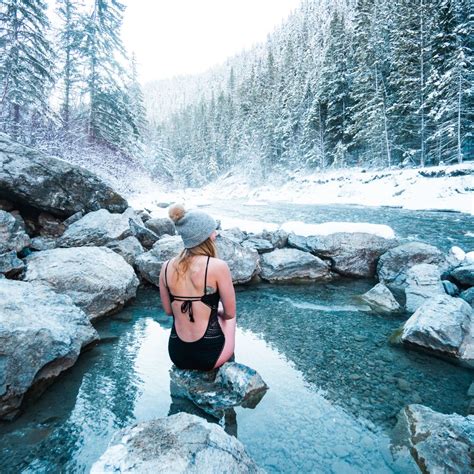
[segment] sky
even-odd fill
[[[124,45],[129,53],[135,52],[139,66],[139,78],[142,83],[157,79],[163,79],[184,74],[193,74],[203,72],[212,66],[223,62],[229,57],[257,43],[265,41],[266,37],[299,5],[301,0],[122,0],[127,7],[124,16],[122,35]]]

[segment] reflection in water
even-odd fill
[[[362,287],[341,284],[261,287],[238,290],[239,328],[237,332],[236,361],[256,368],[270,388],[261,402],[254,410],[238,407],[224,419],[227,431],[237,435],[260,466],[271,472],[412,472],[411,460],[405,458],[393,459],[388,436],[383,429],[391,419],[372,414],[389,403],[394,411],[406,400],[397,397],[399,392],[406,398],[413,396],[398,379],[403,378],[410,388],[416,391],[424,403],[437,409],[451,407],[462,408],[468,375],[464,370],[435,359],[394,349],[386,344],[386,335],[401,322],[354,310],[358,303],[350,296],[366,289]],[[160,309],[158,293],[154,288],[139,291],[136,301],[115,317],[99,324],[99,331],[107,340],[81,356],[76,366],[61,378],[15,422],[0,425],[0,472],[86,472],[106,448],[113,433],[120,427],[177,412],[198,410],[192,403],[170,397],[169,361],[167,346],[171,321]],[[300,309],[291,302],[314,304]],[[338,306],[338,311],[331,313],[331,304]],[[432,384],[437,384],[435,401]],[[351,399],[359,400],[359,405],[349,403]],[[383,387],[391,392],[384,395]]]

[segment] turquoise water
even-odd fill
[[[236,434],[259,465],[272,472],[416,472],[404,453],[394,456],[391,451],[389,434],[397,412],[405,403],[418,402],[443,412],[467,413],[466,393],[472,378],[472,372],[435,358],[389,346],[387,336],[403,322],[401,318],[385,317],[370,313],[354,297],[370,287],[373,281],[342,281],[325,285],[261,286],[238,289],[238,326],[236,360],[257,369],[271,389],[255,409],[236,408],[236,422],[226,428]],[[98,326],[103,340],[99,345],[82,355],[76,366],[56,382],[40,399],[26,407],[25,413],[14,422],[1,424],[0,472],[86,472],[105,449],[114,431],[135,422],[168,415],[180,410],[197,411],[185,403],[170,399],[168,372],[171,364],[166,352],[171,320],[160,310],[157,289],[149,288],[140,291],[136,300],[121,312]]]

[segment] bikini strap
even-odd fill
[[[208,266],[210,258],[210,256],[209,255],[207,260],[205,273],[204,290],[204,295],[208,294],[207,293],[206,288],[207,290],[207,278]]]
[[[167,281],[167,272],[169,261],[169,259],[166,263],[164,277],[165,275],[165,284],[167,289],[169,290],[168,284]]]

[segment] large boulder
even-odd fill
[[[206,372],[195,370],[188,370],[178,369],[174,365],[170,371],[172,397],[189,399],[197,406],[215,418],[221,419],[226,411],[236,406],[241,406],[253,409],[262,399],[268,388],[264,381],[256,371],[244,365],[233,362],[227,362],[217,370]]]
[[[116,311],[122,308],[126,302],[135,296],[139,281],[135,274],[133,269],[120,255],[105,247],[79,247],[77,248],[59,248],[33,253],[26,258],[27,267],[23,279],[29,282],[40,283],[50,287],[59,293],[68,295],[92,320]]]
[[[377,265],[377,273],[379,280],[391,289],[404,290],[407,285],[406,279],[408,269],[417,264],[424,263],[437,265],[442,272],[447,266],[446,258],[442,252],[437,248],[431,245],[420,242],[410,242],[392,248],[383,254],[379,259]]]
[[[126,200],[106,184],[97,176],[85,169],[54,157],[46,155],[14,142],[4,134],[0,134],[0,197],[6,198],[12,201],[28,205],[61,217],[67,217],[81,210],[88,212],[103,208],[113,212],[123,212],[128,206]]]
[[[145,280],[159,287],[159,277],[163,263],[168,260],[176,256],[184,249],[183,242],[180,236],[164,236],[155,243],[151,250],[140,255],[136,259],[135,263],[140,276]]]
[[[270,282],[283,281],[311,280],[324,281],[332,280],[332,275],[330,269],[330,265],[319,258],[314,256],[309,253],[296,249],[277,249],[269,253],[261,254],[261,278]]]
[[[24,229],[18,220],[13,215],[6,211],[0,210],[0,254],[11,251],[20,252],[31,244],[30,237],[26,234]]]
[[[407,270],[406,282],[407,286],[405,289],[406,299],[406,310],[412,313],[427,300],[433,296],[446,294],[441,279],[441,272],[437,265],[423,263],[415,265]]]
[[[456,268],[450,272],[450,276],[460,285],[466,287],[474,286],[474,264],[470,264],[468,265],[463,265]]]
[[[332,270],[345,276],[358,277],[373,277],[375,274],[377,261],[381,255],[398,244],[397,240],[393,238],[388,238],[375,234],[360,232],[336,232],[325,235],[313,235],[305,237],[290,235],[288,239],[288,244],[301,250],[310,252],[324,259],[330,259],[332,263]]]
[[[165,418],[148,421],[126,428],[116,433],[111,441],[107,450],[92,467],[91,474],[123,472],[121,473],[200,473],[219,474],[223,472],[229,473],[253,473],[262,472],[246,452],[244,446],[236,437],[228,435],[219,425],[207,421],[197,416],[184,413],[180,413]]]
[[[65,232],[57,241],[57,246],[62,247],[99,246],[106,245],[111,242],[124,239],[132,235],[132,231],[129,223],[129,219],[136,220],[138,224],[143,225],[140,219],[131,207],[122,213],[110,213],[108,210],[104,209],[88,213],[78,220],[69,225]]]
[[[448,295],[437,295],[424,302],[405,323],[401,335],[401,341],[408,345],[431,351],[437,354],[455,359],[466,365],[474,367],[474,311],[468,303],[460,298],[455,298]]]
[[[390,313],[397,312],[401,311],[401,307],[390,291],[386,286],[381,283],[379,283],[370,290],[362,295],[361,294],[361,299],[370,306],[373,311],[384,313]]]
[[[224,235],[220,234],[217,238],[215,242],[217,246],[218,253],[218,257],[227,262],[232,276],[233,284],[239,284],[249,282],[258,271],[259,255],[256,250],[244,247],[237,241]]]
[[[474,415],[465,417],[455,414],[442,414],[422,405],[415,404],[407,406],[400,411],[397,424],[394,430],[394,438],[395,444],[407,447],[422,473],[441,473],[464,474],[472,471],[472,451],[474,444]]]
[[[161,237],[166,234],[169,235],[175,235],[176,233],[175,225],[171,219],[165,217],[163,218],[153,218],[149,219],[145,222],[145,226],[152,231],[158,236]]]
[[[0,419],[10,419],[17,413],[26,392],[33,390],[38,394],[61,373],[73,365],[76,361],[82,348],[98,339],[98,334],[91,325],[87,315],[66,295],[58,294],[46,286],[4,279],[0,279]]]

